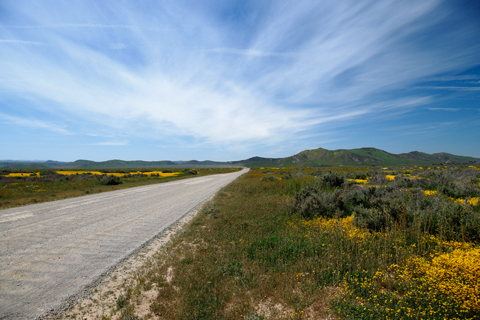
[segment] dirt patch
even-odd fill
[[[269,297],[268,299],[264,300],[257,304],[255,308],[256,314],[261,315],[259,316],[264,317],[267,319],[292,319],[295,315],[295,310],[292,308],[290,308],[281,303],[277,303],[273,302]]]

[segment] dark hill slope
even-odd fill
[[[277,161],[277,166],[296,166],[309,167],[329,165],[352,165],[356,166],[361,165],[404,165],[417,164],[421,165],[438,164],[465,164],[480,163],[480,159],[471,157],[458,156],[446,153],[429,154],[416,151],[399,154],[394,154],[375,148],[369,148],[329,150],[321,148],[303,151],[293,156],[281,159]]]

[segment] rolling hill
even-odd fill
[[[377,148],[368,148],[328,150],[321,148],[302,151],[292,156],[284,158],[273,158],[253,157],[245,160],[224,162],[191,160],[187,161],[145,161],[137,160],[133,161],[113,160],[98,162],[87,160],[77,160],[73,162],[43,161],[36,162],[28,161],[0,161],[0,167],[6,168],[29,169],[104,169],[127,168],[147,168],[198,167],[233,166],[260,167],[289,167],[293,166],[304,167],[332,166],[339,165],[364,166],[378,165],[382,166],[405,165],[444,165],[467,164],[480,164],[480,158],[460,156],[442,152],[431,154],[415,151],[407,153],[393,154]]]
[[[364,165],[390,165],[411,165],[416,164],[420,165],[441,164],[465,164],[480,163],[480,159],[478,158],[459,156],[446,153],[441,153],[429,154],[416,151],[399,154],[394,154],[375,148],[369,148],[329,150],[320,148],[316,149],[303,151],[293,156],[278,160],[278,166],[297,166],[310,167],[330,165],[351,165],[355,166]]]

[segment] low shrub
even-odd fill
[[[184,173],[193,175],[197,175],[197,171],[193,169],[187,169],[183,171],[185,172]]]
[[[40,176],[55,176],[59,174],[53,170],[41,170],[39,173]]]
[[[260,179],[262,180],[260,181],[277,181],[278,179],[277,177],[270,175],[266,175]]]
[[[103,175],[99,177],[100,182],[104,185],[118,185],[122,183],[122,181],[120,177],[113,175]]]
[[[421,189],[405,190],[388,185],[379,187],[354,187],[347,189],[337,189],[333,191],[321,191],[318,187],[312,186],[305,187],[295,194],[290,201],[291,212],[299,215],[305,219],[311,219],[319,217],[330,218],[342,218],[354,214],[354,225],[372,231],[385,231],[394,228],[401,228],[413,233],[428,233],[448,240],[480,242],[480,216],[476,207],[453,201],[441,194],[431,196],[425,195]]]
[[[318,217],[331,218],[348,216],[351,212],[348,207],[348,205],[345,201],[345,193],[341,189],[331,193],[319,191],[316,187],[309,186],[302,189],[294,195],[293,199],[290,201],[290,205],[292,212],[300,214],[304,219],[310,219]]]
[[[219,212],[219,210],[215,202],[214,201],[210,201],[203,206],[202,211],[203,212],[206,214],[215,214]]]
[[[331,171],[323,175],[318,180],[318,181],[321,186],[323,186],[331,188],[337,188],[343,186],[345,181],[345,177],[342,175]]]

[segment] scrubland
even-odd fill
[[[480,319],[480,216],[478,203],[480,170],[472,167],[351,168],[338,167],[317,169],[261,168],[252,170],[219,192],[192,221],[188,226],[131,277],[123,282],[114,296],[113,305],[103,305],[102,319],[392,319]],[[81,312],[67,317],[85,317]]]

